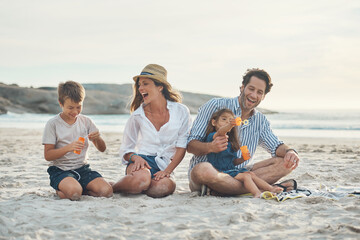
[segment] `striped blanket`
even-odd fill
[[[302,188],[298,188],[297,190],[292,190],[287,192],[283,192],[275,195],[270,192],[266,192],[268,191],[262,193],[261,198],[268,200],[274,199],[278,201],[278,202],[282,202],[288,199],[294,199],[304,197],[324,197],[330,199],[338,200],[344,197],[353,196],[360,196],[360,189],[358,186],[357,188],[351,187],[343,187],[329,188],[322,184],[319,190],[314,190]]]

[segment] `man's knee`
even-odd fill
[[[277,171],[278,171],[284,174],[285,175],[286,175],[292,172],[293,169],[290,167],[291,168],[287,168],[285,163],[284,158],[280,157],[275,157],[277,158],[274,158],[275,163],[274,165]]]
[[[206,162],[202,162],[194,166],[194,167],[191,171],[191,178],[196,181],[196,180],[200,181],[204,181],[209,178],[212,178],[217,172],[215,168],[210,163]]]

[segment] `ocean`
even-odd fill
[[[266,115],[270,122],[274,132],[280,137],[313,137],[336,138],[353,138],[360,139],[360,110],[343,110],[339,111],[331,110],[302,110],[304,111],[282,112],[274,114],[268,114]],[[54,116],[53,114],[31,114],[27,113],[23,114],[9,113],[0,115],[0,128],[15,128],[38,129],[43,129],[48,119]],[[129,114],[120,114],[118,115],[89,115],[102,132],[123,132],[126,122],[129,117]],[[196,115],[192,115],[192,119],[195,119]]]

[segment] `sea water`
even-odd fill
[[[332,110],[322,111],[316,110],[304,110],[302,111],[287,111],[266,115],[275,134],[281,137],[314,137],[337,138],[355,138],[360,139],[360,110],[342,110],[338,111]],[[47,121],[55,115],[51,114],[31,114],[27,113],[23,114],[9,113],[0,115],[0,128],[16,128],[39,129],[43,129]],[[93,120],[100,130],[102,132],[123,132],[126,123],[130,115],[128,114],[117,114],[115,115],[87,115]],[[191,115],[193,121],[196,117],[196,115]]]

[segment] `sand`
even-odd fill
[[[278,202],[274,200],[254,199],[250,196],[220,197],[207,196],[201,197],[189,191],[187,173],[188,165],[191,155],[187,154],[176,170],[177,189],[173,195],[160,199],[153,199],[143,195],[128,196],[116,194],[111,198],[98,198],[83,196],[80,201],[60,200],[49,185],[46,162],[43,157],[43,147],[41,143],[42,132],[37,130],[2,129],[0,133],[0,239],[275,239],[301,239],[360,239],[360,197],[356,196],[334,200],[323,197],[306,197]],[[301,157],[301,163],[297,170],[287,177],[296,179],[301,187],[318,190],[322,184],[331,187],[341,186],[359,187],[360,179],[360,139],[285,138],[285,142],[297,149]],[[124,167],[120,162],[118,151],[121,141],[121,135],[117,133],[102,133],[108,147],[105,153],[96,152],[94,147],[90,148],[90,164],[93,169],[99,171],[107,181],[116,181],[124,175]],[[256,160],[266,159],[269,155],[263,151],[257,151]]]

